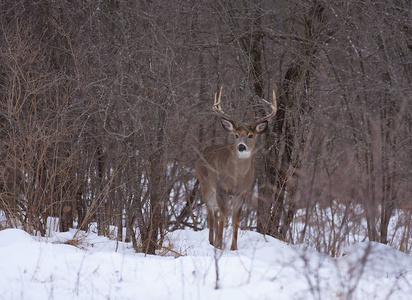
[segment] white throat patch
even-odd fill
[[[238,150],[238,157],[241,158],[249,158],[251,156],[251,152],[249,151],[245,151],[239,152]]]

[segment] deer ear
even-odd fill
[[[258,134],[260,134],[264,132],[267,128],[268,127],[268,123],[269,122],[265,121],[264,122],[257,124],[254,131]]]
[[[234,130],[234,126],[233,122],[227,119],[223,118],[221,118],[221,122],[222,126],[226,131],[231,132]]]

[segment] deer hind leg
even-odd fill
[[[220,214],[218,209],[216,208],[214,211],[215,224],[214,231],[214,246],[217,248],[221,248],[220,234],[219,230],[220,222],[219,218]]]

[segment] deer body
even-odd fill
[[[233,234],[231,250],[237,250],[237,234],[241,210],[247,193],[252,186],[254,170],[252,158],[242,158],[232,157],[232,147],[224,146],[210,146],[204,150],[203,155],[196,164],[196,174],[199,179],[203,198],[207,209],[209,230],[209,243],[218,248],[222,248],[223,230],[227,215],[231,211],[233,226]]]
[[[230,212],[232,218],[233,232],[231,250],[237,250],[237,240],[239,223],[243,205],[247,198],[250,194],[254,179],[254,175],[253,152],[257,136],[265,131],[267,127],[267,119],[273,116],[276,111],[276,101],[272,108],[272,113],[268,116],[261,119],[252,125],[239,125],[229,117],[223,113],[220,107],[220,94],[218,103],[215,97],[215,111],[223,115],[221,119],[221,123],[224,129],[234,136],[235,142],[231,145],[213,145],[204,149],[201,154],[195,165],[196,175],[199,181],[204,202],[206,206],[208,216],[209,236],[209,240],[210,244],[218,248],[222,248],[223,238],[223,231],[227,216]]]

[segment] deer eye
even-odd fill
[[[254,138],[253,137],[253,134],[249,134],[248,137],[250,139]]]
[[[234,135],[236,136],[234,137],[239,138],[239,135],[237,134]]]

